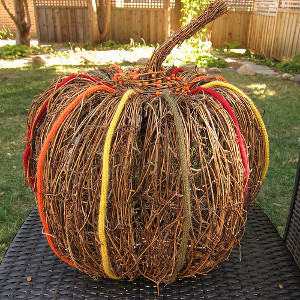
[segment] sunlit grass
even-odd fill
[[[75,73],[92,68],[92,66],[55,66],[48,68],[32,68],[0,69],[0,76],[4,81],[0,82],[0,212],[0,259],[4,254],[11,241],[24,220],[35,204],[33,195],[29,188],[24,186],[22,158],[24,148],[26,116],[32,100],[36,94],[37,95],[46,89],[53,80],[59,75]],[[270,164],[268,172],[257,200],[281,234],[285,225],[292,194],[298,154],[300,146],[299,125],[299,96],[300,88],[291,82],[263,76],[250,77],[224,73],[224,77],[231,83],[247,92],[256,104],[263,117],[268,131],[270,143]]]

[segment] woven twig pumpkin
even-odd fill
[[[52,249],[61,259],[93,277],[128,278],[132,280],[142,275],[157,283],[170,283],[177,277],[187,277],[208,272],[229,255],[233,247],[242,237],[248,212],[258,191],[268,166],[268,140],[263,122],[254,104],[244,93],[228,83],[221,77],[199,75],[196,67],[185,72],[178,68],[162,68],[161,63],[174,46],[192,35],[210,21],[228,10],[225,1],[215,1],[195,20],[175,33],[155,51],[145,68],[124,71],[116,66],[101,69],[85,74],[78,74],[58,79],[32,104],[27,121],[27,145],[24,157],[25,175],[34,190],[45,234]]]

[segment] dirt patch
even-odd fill
[[[227,68],[233,69],[236,70],[238,69],[243,65],[237,62],[226,62],[227,64]]]
[[[0,74],[0,82],[4,82],[4,81],[8,80],[8,78]]]

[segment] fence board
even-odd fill
[[[266,16],[265,22],[266,26],[264,33],[265,38],[264,40],[264,44],[262,45],[262,49],[264,52],[264,54],[267,58],[270,54],[270,53],[272,45],[272,34],[271,36],[272,31],[272,27],[276,26],[273,20],[270,16]]]
[[[150,43],[153,44],[155,40],[155,27],[150,25],[155,24],[155,14],[154,10],[151,10],[150,13],[150,20],[149,24],[150,30]]]
[[[285,36],[285,42],[284,42],[286,46],[284,50],[284,56],[287,56],[289,51],[290,43],[290,34],[289,34]],[[286,28],[290,28],[290,33],[292,30],[292,26],[291,26],[293,22],[292,23],[293,19],[293,16],[289,17],[291,18],[286,18]]]
[[[243,15],[239,13],[237,13],[236,16],[236,26],[239,28],[243,25],[242,21]],[[238,30],[236,34],[236,40],[239,41],[240,41],[242,37],[241,35],[241,31],[239,30]],[[233,31],[235,31],[234,29],[233,27]]]
[[[138,41],[140,38],[142,32],[140,31],[141,27],[140,25],[141,19],[141,11],[137,11],[135,19],[135,22],[133,24],[133,29],[132,27],[133,35],[133,39],[134,41]]]
[[[91,32],[90,22],[85,21],[85,20],[89,20],[88,11],[88,9],[85,9],[83,15],[84,32],[84,42],[88,41],[86,40],[91,40],[90,32]]]
[[[45,9],[42,9],[37,12],[38,16],[38,23],[40,30],[41,41],[43,42],[47,42],[49,41],[48,36],[47,26],[46,21],[46,14]]]
[[[55,8],[54,11],[54,15],[53,13],[54,19],[55,32],[56,38],[56,42],[61,43],[63,42],[62,33],[62,27],[61,22],[60,13],[59,9]]]
[[[268,43],[268,39],[270,31],[270,27],[269,26],[271,22],[270,18],[267,16],[265,16],[264,21],[263,32],[263,36],[266,37],[262,40],[261,49],[261,50],[265,56],[267,56],[267,52],[265,51],[268,51],[269,47]]]
[[[69,42],[71,41],[71,35],[70,31],[71,31],[69,23],[69,15],[67,7],[66,9],[65,7],[62,11],[61,19],[63,26],[64,31],[63,36],[66,38],[63,38]]]
[[[267,54],[266,52],[267,58],[270,54],[271,48],[272,46],[273,36],[275,28],[274,29],[275,25],[275,22],[273,25],[273,21],[272,18],[268,17],[267,24],[269,32],[267,35],[266,40],[266,44],[269,50]]]
[[[266,35],[265,36],[266,30],[266,25],[268,18],[268,17],[266,14],[263,19],[262,18],[261,23],[262,31],[261,36],[265,37],[263,39],[259,38],[260,53],[263,53],[261,54],[266,55],[265,51],[266,51],[265,45]]]
[[[293,36],[293,43],[292,45],[290,57],[292,57],[294,53],[295,55],[300,53],[300,15],[297,15],[296,25],[295,32]]]
[[[276,27],[275,28],[274,35],[281,36],[282,33],[283,35],[282,21],[283,23],[283,16],[282,14],[278,14]],[[270,56],[277,57],[280,55],[280,49],[282,42],[281,44],[275,36],[274,42],[273,49],[271,49],[271,51]],[[275,17],[271,17],[274,18],[275,21]]]
[[[132,11],[128,11],[125,16],[125,25],[126,23],[125,30],[126,28],[125,36],[128,37],[126,42],[127,43],[131,40],[129,39],[133,37],[132,24],[134,20],[132,17]]]
[[[45,10],[47,29],[48,35],[48,39],[50,43],[56,42],[55,41],[55,34],[54,30],[53,15],[53,10],[48,8],[45,9]]]
[[[155,27],[157,34],[157,42],[155,43],[162,43],[165,39],[165,22],[164,24],[165,16],[165,12],[162,8],[161,10],[157,11],[156,18],[156,23],[153,25],[151,26],[155,26]]]
[[[261,18],[258,18],[258,20],[256,32],[256,48],[254,49],[258,49],[258,52],[262,53],[261,41],[262,39],[262,32],[261,32],[263,28],[263,24],[266,16],[264,15],[263,14]]]
[[[283,57],[284,56],[285,56],[287,41],[287,34],[286,34],[288,30],[289,26],[289,16],[287,14],[283,14],[283,33],[284,35],[282,37],[282,41],[280,49]]]
[[[81,43],[85,42],[83,28],[83,10],[81,9],[76,9],[75,11],[75,15],[76,23],[75,21],[76,33],[76,41]]]
[[[294,14],[291,14],[290,18],[289,31],[290,31],[287,38],[286,57],[291,57],[292,55],[292,51],[291,53],[293,43],[294,35],[295,37],[295,32],[297,24],[298,15]],[[300,39],[299,42],[300,44]]]
[[[150,14],[149,10],[148,10],[143,13],[143,34],[141,35],[144,39],[146,43],[146,44],[150,44],[150,29],[149,14]]]
[[[297,46],[295,53],[299,55],[300,51],[300,42],[299,42],[296,44]],[[298,36],[298,41],[300,41],[300,27],[299,29],[300,25],[299,23],[298,28],[298,34],[297,38]]]
[[[70,34],[70,42],[77,42],[76,25],[75,10],[73,7],[72,9],[68,9],[68,18]]]

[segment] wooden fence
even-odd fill
[[[249,29],[248,31],[251,15],[252,13],[249,11],[238,11],[236,12],[231,12],[214,21],[206,26],[206,33],[211,42],[213,46],[217,48],[221,48],[225,47],[224,42],[228,42],[231,43],[237,41],[241,42],[240,48],[247,48],[248,37]]]
[[[214,47],[224,47],[224,42],[233,42],[238,41],[241,43],[240,48],[249,48],[262,55],[268,58],[274,58],[279,60],[285,57],[287,58],[296,55],[300,55],[300,1],[294,0],[285,1],[279,0],[252,0],[252,5],[247,1],[240,1],[240,5],[236,7],[237,1],[232,0],[233,6],[233,11],[222,17],[216,20],[207,26],[207,31]]]
[[[292,0],[287,1],[275,0],[228,0],[231,4],[231,12],[213,22],[207,26],[207,34],[214,47],[224,47],[224,42],[232,43],[239,40],[241,48],[249,48],[265,56],[280,59],[284,57],[292,57],[300,53],[300,1]],[[166,0],[112,0],[112,19],[108,39],[115,40],[122,43],[128,43],[132,37],[133,41],[140,42],[142,38],[148,44],[161,43],[165,38],[167,25],[171,30],[178,27],[178,9],[175,13],[175,0],[170,0],[170,20],[166,19],[165,11]],[[88,13],[85,0],[34,0],[38,39],[40,43],[85,42],[90,39],[89,31]]]
[[[90,34],[89,22],[87,22],[88,18],[88,11],[86,7],[80,7],[50,6],[36,6],[35,9],[38,39],[40,43],[57,43],[74,42],[81,43],[85,42],[90,39],[89,32]]]
[[[275,15],[253,14],[251,17],[251,21],[249,31],[249,36],[248,47],[265,56],[277,59],[279,60],[284,57],[292,57],[300,54],[300,11],[290,11],[280,11]]]
[[[131,39],[138,42],[142,42],[141,38],[148,44],[152,44],[161,43],[165,38],[165,29],[169,24],[171,31],[173,25],[178,27],[179,20],[174,20],[174,2],[171,1],[170,16],[170,21],[165,16],[164,0],[152,0],[152,4],[147,7],[142,7],[137,0],[134,6],[130,3],[119,2],[113,1],[111,14],[112,18],[108,39],[117,41],[121,43],[129,43]],[[90,34],[88,18],[88,10],[83,0],[68,0],[74,4],[70,6],[67,1],[43,0],[35,0],[35,13],[37,25],[37,33],[39,42],[42,43],[85,42],[90,39]],[[64,3],[68,4],[68,6],[62,4]]]
[[[149,9],[141,8],[112,8],[112,13],[114,20],[111,24],[111,29],[109,34],[108,39],[115,40],[121,43],[129,43],[131,38],[137,42],[141,42],[142,37],[147,44],[154,44],[163,42],[165,37],[164,32],[165,25],[164,10],[162,9],[157,9],[153,8]]]

